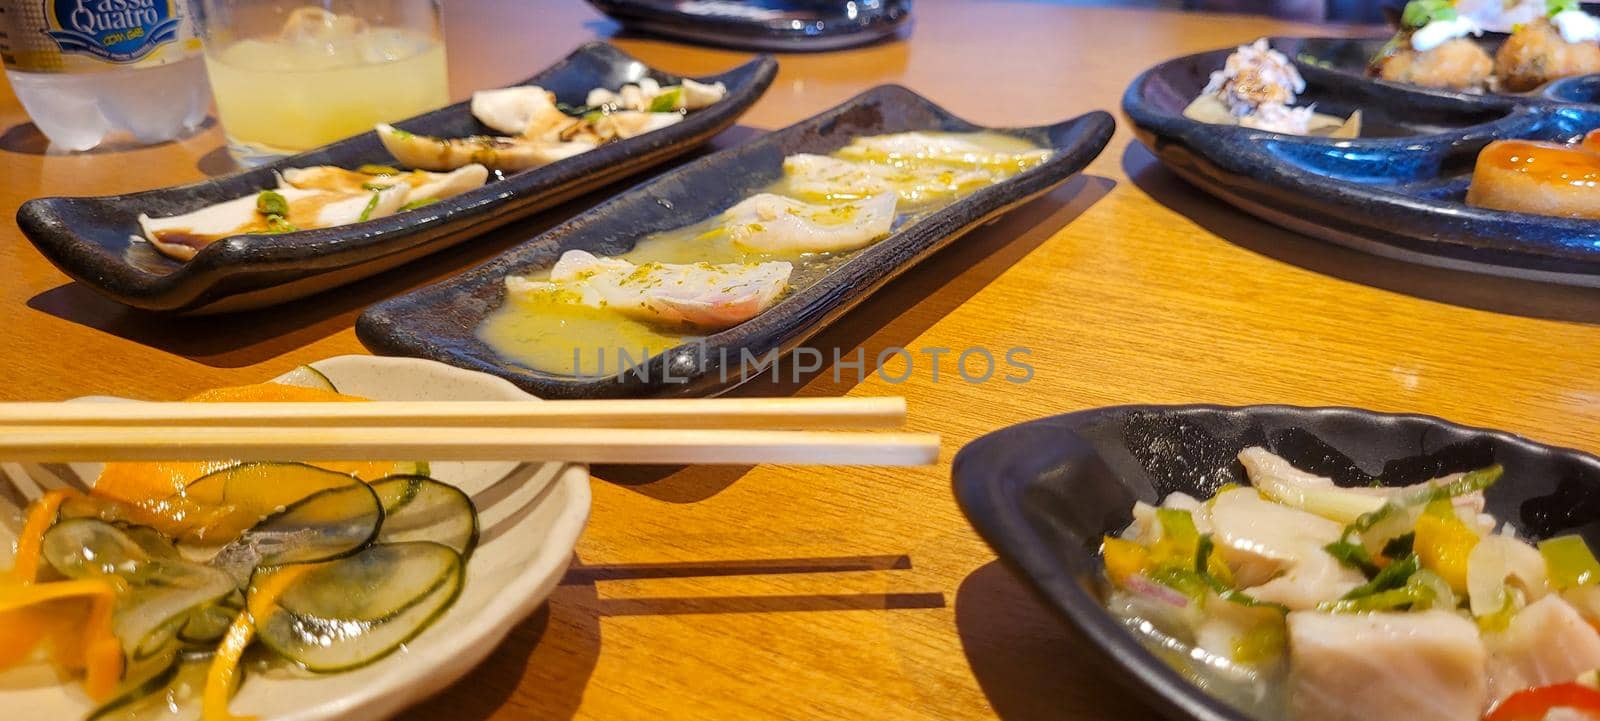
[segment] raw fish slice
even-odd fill
[[[1309,611],[1290,612],[1287,622],[1290,657],[1289,692],[1290,718],[1306,721],[1478,721],[1489,700],[1484,675],[1486,653],[1474,622],[1444,610],[1402,613],[1332,614]]]
[[[1043,149],[1020,149],[1016,153],[998,151],[968,139],[953,135],[940,135],[918,132],[907,132],[894,134],[856,138],[851,144],[837,152],[844,159],[883,162],[904,162],[927,161],[946,164],[997,169],[1023,170],[1039,164],[1050,157],[1050,151]]]
[[[1254,488],[1239,488],[1219,494],[1210,505],[1210,524],[1217,543],[1218,553],[1234,572],[1239,583],[1247,588],[1247,593],[1259,599],[1281,603],[1293,609],[1309,609],[1324,601],[1336,599],[1363,583],[1367,579],[1358,571],[1345,567],[1322,548],[1339,538],[1343,527],[1332,521],[1263,499]]]
[[[438,173],[416,170],[394,175],[373,175],[331,166],[286,169],[281,173],[282,186],[308,190],[322,190],[350,193],[369,193],[371,188],[402,184],[410,189],[403,202],[410,203],[428,199],[441,200],[481,186],[488,180],[488,169],[479,164],[470,164],[449,173]]]
[[[586,105],[595,108],[638,111],[661,110],[696,110],[718,102],[726,96],[726,86],[720,82],[706,84],[685,78],[681,85],[663,87],[654,79],[644,78],[637,83],[624,85],[615,92],[605,88],[596,88],[590,91],[586,98]],[[665,94],[677,92],[670,107],[657,107],[657,99]]]
[[[210,206],[184,215],[155,219],[141,213],[139,220],[145,236],[162,253],[181,260],[190,259],[202,248],[222,238],[249,233],[270,232],[264,217],[257,210],[258,195],[251,195]],[[354,195],[288,187],[275,190],[289,203],[288,223],[301,230],[331,227],[384,217],[393,213],[404,203],[409,188],[399,187]]]
[[[671,324],[689,324],[706,329],[720,329],[748,320],[772,305],[786,287],[793,267],[789,262],[766,262],[755,264],[634,264],[621,259],[597,257],[583,250],[567,251],[551,270],[550,281],[533,281],[514,276],[506,278],[508,292],[517,295],[551,293],[564,302],[614,309],[636,319]]]
[[[790,190],[801,197],[824,200],[853,200],[889,192],[897,192],[902,200],[911,203],[924,201],[936,196],[956,193],[962,190],[989,184],[998,180],[993,174],[977,170],[921,166],[899,167],[885,164],[842,160],[828,156],[809,154],[795,154],[785,158],[784,167]]]
[[[1573,607],[1559,596],[1549,595],[1516,613],[1505,630],[1483,635],[1489,653],[1488,666],[1491,695],[1497,700],[1521,689],[1571,681],[1583,673],[1600,667],[1600,636]]]
[[[541,166],[594,149],[595,143],[577,141],[553,143],[521,138],[478,136],[463,138],[439,138],[414,134],[380,123],[376,129],[386,149],[403,165],[426,170],[449,171],[476,163],[495,170],[516,171]]]
[[[620,138],[625,139],[677,124],[683,120],[683,115],[674,112],[666,113],[620,111],[603,115],[592,122],[593,132],[602,139]]]
[[[1333,494],[1365,497],[1357,500],[1367,503],[1367,510],[1377,510],[1384,502],[1412,495],[1424,488],[1443,485],[1461,478],[1463,474],[1452,474],[1410,486],[1382,487],[1340,487],[1330,478],[1315,475],[1296,468],[1286,460],[1256,445],[1240,452],[1239,457],[1254,485],[1261,487],[1270,481],[1292,493]],[[1467,522],[1477,524],[1485,506],[1484,493],[1480,490],[1456,496],[1451,499],[1459,515]]]
[[[723,226],[735,244],[755,251],[774,253],[815,252],[840,252],[863,247],[889,234],[894,218],[898,197],[890,192],[859,201],[829,205],[816,205],[769,193],[761,193],[739,203],[723,213]]]
[[[481,122],[497,131],[509,135],[548,141],[558,141],[562,132],[582,121],[564,113],[556,107],[554,94],[536,86],[516,86],[508,88],[474,92],[471,102],[471,113]]]

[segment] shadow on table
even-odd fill
[[[1227,241],[1251,251],[1325,275],[1423,299],[1489,311],[1536,318],[1591,323],[1600,322],[1600,289],[1573,287],[1424,266],[1368,254],[1275,226],[1237,209],[1191,185],[1164,167],[1147,147],[1137,141],[1128,145],[1122,160],[1124,170],[1136,186],[1158,202]]]
[[[762,133],[756,129],[737,125],[716,137],[705,147],[647,173],[631,177],[411,263],[340,288],[270,308],[213,316],[171,316],[127,307],[103,297],[79,283],[69,283],[38,294],[28,301],[29,307],[78,324],[215,367],[233,368],[256,364],[347,329],[367,306],[472,268],[636,184],[644,178],[718,150],[736,146]]]
[[[854,610],[933,609],[947,606],[943,593],[834,594],[600,599],[597,585],[600,581],[812,573],[866,572],[908,570],[913,566],[909,555],[889,555],[633,564],[585,565],[576,557],[548,601],[531,617],[516,627],[480,666],[439,694],[397,716],[395,721],[429,721],[446,718],[456,721],[480,721],[496,716],[515,718],[570,719],[575,715],[598,660],[601,641],[601,617]]]
[[[1125,721],[1154,721],[1160,717],[1125,690],[1115,668],[1099,661],[1096,652],[1036,597],[1024,582],[998,561],[993,561],[972,572],[960,585],[955,602],[956,624],[962,647],[974,675],[997,716],[1006,721],[1055,721],[1065,718],[1119,719]]]
[[[74,152],[52,148],[49,140],[34,122],[25,122],[10,127],[0,134],[0,151],[29,155],[102,155],[153,147],[136,142],[129,136],[114,137],[109,141],[89,150]],[[176,139],[156,143],[154,147],[164,146],[204,132],[217,123],[213,116],[209,116],[194,130]]]

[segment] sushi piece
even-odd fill
[[[154,218],[142,213],[138,219],[146,239],[164,254],[179,260],[190,260],[199,250],[222,238],[249,233],[276,233],[338,226],[382,217],[395,213],[403,204],[410,189],[401,185],[356,195],[289,187],[223,202],[178,216]]]
[[[1466,198],[1469,205],[1500,210],[1573,218],[1600,218],[1600,154],[1586,146],[1574,146],[1526,140],[1502,140],[1489,143],[1479,154]]]
[[[331,166],[286,169],[281,173],[282,185],[304,190],[318,190],[356,194],[397,185],[408,188],[403,203],[410,205],[445,199],[482,186],[488,179],[488,169],[483,165],[473,163],[447,173],[437,173],[420,170],[401,172],[386,168],[373,169],[369,172],[354,171]]]
[[[1482,29],[1473,18],[1458,13],[1453,4],[1440,0],[1412,0],[1404,9],[1400,31],[1374,61],[1371,69],[1373,74],[1385,80],[1427,87],[1460,90],[1477,90],[1488,84],[1494,71],[1494,61],[1485,50],[1468,36],[1480,36]]]
[[[1483,671],[1487,654],[1473,622],[1446,610],[1405,613],[1333,614],[1305,611],[1290,612],[1287,622],[1290,659],[1289,688],[1290,718],[1308,721],[1478,721],[1489,699]]]
[[[829,205],[816,205],[769,193],[760,193],[729,208],[722,216],[723,226],[734,245],[756,251],[771,253],[815,253],[848,251],[866,246],[888,234],[896,215],[897,194],[885,193],[858,201]]]
[[[552,269],[548,282],[513,276],[506,278],[507,291],[514,296],[544,295],[562,302],[613,309],[632,318],[671,325],[687,324],[710,331],[729,327],[749,319],[771,306],[787,287],[793,265],[787,262],[670,264],[653,262],[639,265],[621,259],[598,257],[583,250],[566,251]]]
[[[1517,92],[1531,90],[1549,81],[1565,77],[1600,72],[1600,21],[1577,8],[1576,3],[1567,4],[1551,2],[1551,17],[1520,26],[1505,41],[1495,55],[1495,72],[1502,90]]]

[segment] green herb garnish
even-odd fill
[[[278,192],[268,190],[259,192],[256,203],[256,210],[263,215],[270,215],[287,216],[289,212],[288,201]]]
[[[648,109],[651,112],[673,112],[679,109],[683,102],[683,89],[680,85],[664,89],[652,99]]]
[[[363,222],[368,220],[373,212],[376,208],[380,199],[380,192],[373,192],[369,200],[358,218],[358,222]]]
[[[1360,571],[1369,579],[1375,577],[1381,570],[1364,547],[1360,544],[1348,541],[1337,541],[1324,546],[1324,550],[1334,557],[1343,565]]]
[[[267,228],[261,232],[269,234],[276,234],[300,231],[298,227],[288,221],[284,216],[276,214],[269,214],[265,217]]]
[[[357,168],[357,172],[362,174],[379,176],[394,175],[400,175],[401,171],[390,166],[375,164],[363,164]],[[397,133],[404,132],[396,130]]]
[[[1576,10],[1581,10],[1581,5],[1579,0],[1546,0],[1547,17],[1552,17],[1561,12]]]
[[[379,191],[386,190],[394,186],[391,184],[381,184],[374,182],[367,182],[360,185],[361,189],[371,191]]]
[[[403,212],[413,210],[439,202],[437,198],[424,198],[417,200],[408,202],[401,206],[398,211]]]
[[[1431,22],[1454,20],[1459,16],[1451,0],[1412,0],[1405,7],[1402,13],[1401,23],[1403,27],[1415,29],[1424,27]]]

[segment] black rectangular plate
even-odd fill
[[[24,203],[17,214],[18,225],[43,255],[73,279],[118,302],[147,310],[198,313],[241,310],[276,304],[332,288],[392,268],[654,166],[687,151],[732,125],[765,91],[776,75],[777,61],[763,55],[723,74],[696,79],[727,84],[727,97],[667,128],[609,144],[574,157],[491,181],[483,187],[421,209],[360,224],[280,235],[242,235],[212,243],[186,263],[167,258],[141,239],[137,217],[141,212],[156,216],[177,215],[276,186],[276,170],[328,164],[352,169],[366,163],[394,163],[372,131],[248,171],[187,185],[116,196],[40,198]],[[561,61],[523,82],[553,91],[561,101],[578,107],[594,87],[615,88],[648,76],[668,85],[678,83],[681,77],[651,68],[607,43],[595,42],[582,46]],[[448,137],[494,133],[473,118],[467,101],[394,124],[413,133]]]
[[[969,230],[1061,184],[1100,154],[1115,128],[1111,115],[1099,111],[1053,125],[1002,131],[1055,150],[1043,165],[975,193],[895,230],[890,236],[860,251],[811,286],[798,288],[753,320],[655,356],[634,371],[607,378],[579,378],[536,372],[499,356],[474,334],[480,322],[504,302],[504,277],[551,266],[564,251],[580,248],[603,256],[626,252],[643,236],[709,218],[782,177],[782,158],[793,153],[829,153],[858,136],[919,130],[976,131],[986,129],[960,119],[902,86],[879,86],[821,114],[738,147],[703,158],[648,181],[462,275],[374,305],[358,319],[357,334],[375,352],[427,358],[504,377],[536,395],[553,398],[580,398],[709,395],[738,384],[743,353],[763,359],[770,350],[789,351],[899,274]]]

